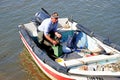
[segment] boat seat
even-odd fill
[[[35,22],[29,22],[31,23],[24,24],[24,25],[26,29],[32,38],[33,37],[37,37],[38,36],[37,32],[37,28],[34,23]]]
[[[58,21],[58,28],[60,28],[66,26],[66,22],[68,21],[68,18],[59,18]]]
[[[120,58],[120,55],[118,54],[114,54],[116,55],[101,55],[89,57],[80,58],[76,59],[69,60],[60,62],[58,62],[60,65],[65,66],[69,68],[82,65],[93,63],[101,61],[105,61],[111,59],[109,60]]]

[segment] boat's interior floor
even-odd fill
[[[45,44],[40,44],[40,46],[39,47],[45,51],[46,51],[47,55],[52,59],[54,60],[58,58],[61,58],[65,60],[65,61],[73,59],[82,58],[84,56],[82,56],[78,54],[76,54],[78,53],[73,51],[69,53],[62,53],[62,55],[58,57],[54,55],[54,52],[51,46],[43,45]]]
[[[80,55],[75,52],[70,52],[72,53],[65,53],[61,56],[59,57],[65,60],[63,61],[71,60],[72,59],[76,59],[84,57]]]
[[[53,60],[55,61],[56,59],[60,58],[64,60],[65,61],[71,60],[75,59],[73,60],[78,59],[85,57],[89,57],[94,56],[106,54],[104,55],[111,55],[109,54],[108,54],[105,52],[104,51],[100,53],[93,53],[91,52],[87,49],[82,49],[74,50],[70,52],[66,53],[63,52],[61,56],[58,57],[54,55],[54,52],[51,46],[48,46],[44,44],[40,44],[39,47],[45,51],[46,51],[47,55]]]

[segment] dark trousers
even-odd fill
[[[45,38],[44,33],[45,32],[41,31],[39,32],[38,33],[38,41],[40,44],[44,44],[48,46],[52,46],[52,43]],[[53,31],[51,31],[50,33],[49,31],[49,36],[53,39],[55,39],[55,35]]]
[[[52,43],[45,38],[44,33],[45,32],[40,31],[42,32],[38,32],[38,41],[40,44],[42,49],[45,49],[46,53],[47,51],[48,56],[54,60],[57,58],[54,54],[54,52],[52,48]],[[49,35],[53,40],[55,37],[54,32],[50,32]]]

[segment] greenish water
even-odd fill
[[[32,80],[33,75],[30,76],[26,70],[21,66],[21,62],[20,62],[22,58],[20,57],[19,57],[23,51],[23,45],[19,37],[17,27],[19,24],[23,24],[29,22],[33,17],[36,12],[40,11],[40,7],[41,9],[42,7],[46,9],[51,13],[55,11],[56,11],[59,13],[60,17],[71,17],[76,21],[84,26],[88,27],[90,29],[96,33],[104,37],[109,37],[111,41],[119,45],[120,45],[120,35],[119,37],[120,31],[120,0],[0,0],[0,80],[30,80],[30,77]],[[38,79],[34,79],[37,80],[39,80]]]

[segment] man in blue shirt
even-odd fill
[[[57,12],[54,12],[51,16],[51,17],[44,20],[38,28],[38,29],[40,32],[38,34],[38,38],[40,43],[43,43],[44,41],[45,40],[53,45],[55,45],[59,44],[59,42],[53,38],[56,36],[57,38],[61,38],[61,33],[60,35],[57,31],[58,23],[58,19],[59,17]]]

